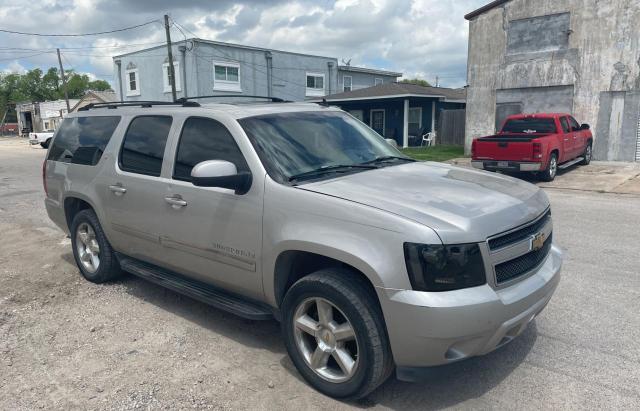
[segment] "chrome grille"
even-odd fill
[[[496,236],[488,240],[488,244],[491,251],[505,247],[523,240],[539,232],[548,222],[551,216],[551,211],[547,210],[542,216],[522,228],[507,233],[503,235]]]
[[[496,265],[495,267],[496,283],[500,284],[519,277],[529,272],[542,263],[549,253],[552,243],[552,237],[551,233],[544,243],[543,247],[539,249],[520,256],[508,261]]]

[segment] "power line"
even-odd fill
[[[91,36],[107,34],[119,32],[134,29],[155,23],[160,22],[157,19],[136,25],[113,30],[99,32],[76,34],[52,34],[34,33],[14,31],[10,30],[0,29],[0,33],[1,32],[12,34],[25,35],[37,36],[46,37],[76,37]]]

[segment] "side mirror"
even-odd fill
[[[238,173],[236,166],[232,163],[224,160],[208,160],[199,163],[192,168],[191,175],[191,181],[195,186],[208,187],[217,187],[235,190],[235,194],[245,194],[251,186],[252,178],[250,172],[242,172]]]
[[[590,125],[586,123],[582,123],[580,129],[583,130],[588,130],[590,129]]]

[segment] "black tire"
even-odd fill
[[[47,149],[49,147],[51,140],[51,138],[50,138],[45,141],[46,142],[40,143],[40,144],[42,148]]]
[[[74,258],[81,273],[87,280],[96,283],[102,283],[114,280],[120,277],[123,273],[119,265],[117,258],[104,233],[94,211],[90,209],[85,209],[76,214],[71,225],[71,239]],[[91,271],[84,266],[80,258],[78,230],[81,226],[86,228],[86,224],[92,228],[95,235],[95,240],[99,247],[99,262],[95,271]]]
[[[587,165],[591,162],[592,156],[592,142],[588,142],[587,145],[583,154],[583,158],[582,162],[579,163],[582,165]]]
[[[362,277],[349,271],[337,269],[324,269],[304,277],[295,283],[287,292],[282,307],[283,318],[282,327],[286,346],[291,359],[299,372],[309,384],[319,391],[334,398],[355,399],[364,397],[385,381],[392,373],[394,366],[382,313],[375,293]],[[338,315],[343,314],[354,330],[357,347],[357,362],[352,376],[341,382],[332,382],[322,377],[308,365],[296,340],[294,318],[298,308],[311,298],[322,298],[338,308]]]
[[[546,182],[550,182],[554,180],[557,172],[558,162],[557,164],[558,158],[557,153],[553,152],[550,156],[549,162],[545,170],[539,173],[540,179]]]

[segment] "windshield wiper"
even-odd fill
[[[307,177],[312,177],[328,173],[335,172],[344,172],[355,169],[376,169],[377,167],[373,165],[357,164],[352,164],[350,165],[331,165],[323,166],[319,168],[305,172],[293,175],[288,178],[288,181],[292,181]]]
[[[411,158],[398,156],[382,156],[362,163],[360,164],[365,165],[370,164],[384,162],[392,160],[402,160],[410,162],[414,162],[417,161]]]

